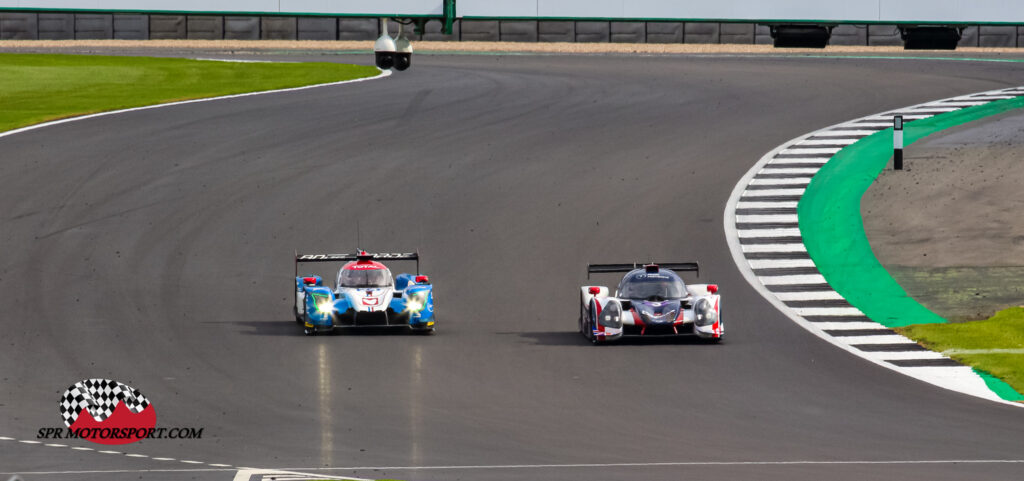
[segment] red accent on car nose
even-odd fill
[[[418,283],[428,283],[429,281],[429,277],[424,275],[420,275],[415,277],[415,282]]]
[[[589,287],[588,292],[593,295],[596,295],[600,293],[601,291],[602,290],[598,287]]]
[[[718,289],[718,285],[716,284],[709,284],[707,287],[707,291],[712,294],[713,294],[717,293]]]
[[[312,285],[316,283],[316,278],[312,277],[304,277],[303,280],[304,283],[308,285]]]

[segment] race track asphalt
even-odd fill
[[[417,56],[412,70],[373,82],[162,108],[57,125],[0,139],[0,305],[2,309],[0,436],[32,440],[40,427],[61,426],[56,404],[67,385],[98,376],[132,384],[152,400],[161,426],[202,426],[202,440],[149,440],[122,448],[127,452],[221,464],[412,480],[945,479],[1000,480],[1024,478],[1024,411],[936,388],[863,361],[814,337],[771,308],[741,277],[726,246],[721,217],[734,183],[766,152],[790,138],[848,119],[930,100],[1024,83],[1018,64],[917,60],[741,57],[505,56]],[[356,249],[358,220],[361,248],[378,251],[420,250],[422,269],[435,284],[439,329],[435,337],[369,334],[305,338],[291,319],[293,252],[342,252]],[[700,261],[702,281],[720,284],[727,332],[724,343],[638,342],[594,348],[576,333],[579,286],[586,282],[586,263]],[[28,472],[24,479],[231,479],[235,471],[145,471],[192,468],[179,463],[9,442],[0,445],[0,472]],[[368,62],[367,56],[331,56],[316,60]],[[77,470],[122,472],[57,474]]]

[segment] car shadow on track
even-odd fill
[[[244,328],[241,333],[250,335],[275,336],[304,336],[302,327],[293,321],[290,322],[283,320],[261,321],[250,320],[246,321],[235,321],[231,323]]]
[[[591,342],[575,331],[540,331],[538,332],[499,332],[498,335],[517,335],[537,345],[564,346],[592,346]],[[680,336],[678,337],[650,337],[646,338],[636,337],[625,338],[613,342],[598,344],[605,347],[620,346],[665,345],[711,345],[709,341],[693,336]]]
[[[282,320],[258,321],[251,320],[247,321],[236,321],[231,323],[248,328],[241,333],[251,335],[301,337],[305,336],[302,326],[292,321]],[[383,328],[362,327],[354,329],[348,329],[316,334],[319,336],[384,336],[389,335],[426,336],[430,334],[397,328]]]

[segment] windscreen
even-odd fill
[[[339,274],[338,287],[355,287],[359,288],[366,287],[388,287],[393,285],[393,281],[388,270],[384,269],[343,269]]]
[[[686,296],[685,285],[676,277],[661,273],[642,273],[632,274],[624,279],[620,288],[619,297],[636,300],[657,300],[678,299]]]

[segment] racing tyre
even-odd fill
[[[308,318],[308,314],[303,314],[303,315],[301,323],[304,327],[303,333],[307,336],[312,336],[316,334],[316,332],[315,328],[305,327],[306,322],[307,324]]]

